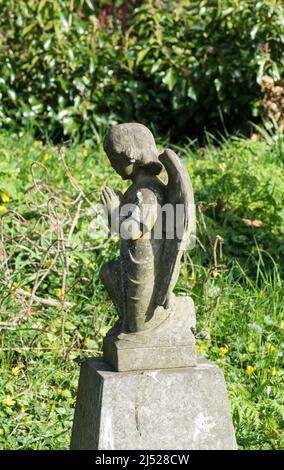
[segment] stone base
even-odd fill
[[[130,342],[121,340],[117,341],[113,341],[112,338],[106,337],[104,340],[104,360],[109,364],[117,371],[154,370],[158,368],[161,369],[174,367],[176,368],[196,365],[196,348],[194,343],[187,345],[159,347],[150,346],[146,347],[141,346],[137,347],[137,345]]]
[[[182,296],[176,297],[172,294],[170,308],[166,309],[158,306],[155,312],[154,319],[158,317],[161,324],[148,327],[146,330],[134,333],[120,333],[119,336],[110,334],[105,337],[103,347],[104,359],[111,367],[117,371],[127,371],[186,367],[196,365],[197,357],[195,339],[191,329],[195,327],[195,312],[193,300],[187,296]]]
[[[236,449],[236,442],[232,423],[224,378],[220,369],[201,359],[195,367],[128,372],[116,372],[99,359],[90,359],[82,363],[72,435],[71,449],[90,450],[187,450]]]

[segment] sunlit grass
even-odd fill
[[[198,208],[198,245],[185,260],[176,290],[177,294],[192,295],[196,305],[197,317],[196,335],[199,352],[220,366],[225,374],[239,447],[246,449],[284,449],[283,423],[284,413],[283,373],[284,299],[281,266],[283,270],[283,181],[279,145],[275,147],[263,139],[258,142],[231,138],[219,144],[208,142],[207,148],[199,149],[191,145],[182,149],[182,157],[192,177]],[[103,262],[116,254],[118,248],[116,240],[105,243],[100,250],[86,250],[93,242],[88,236],[88,214],[79,222],[68,254],[70,267],[67,283],[67,299],[74,307],[65,310],[59,305],[52,307],[34,302],[28,315],[21,317],[23,306],[11,291],[18,288],[31,292],[49,233],[48,223],[39,221],[40,234],[33,227],[39,216],[29,205],[36,200],[31,191],[34,182],[31,176],[31,163],[38,160],[43,166],[33,166],[34,178],[38,181],[44,178],[50,186],[58,189],[60,196],[67,202],[76,196],[61,159],[62,154],[76,182],[95,205],[99,200],[99,192],[106,183],[121,190],[121,181],[112,172],[102,149],[100,137],[96,142],[88,141],[84,144],[56,147],[37,141],[26,135],[20,137],[2,134],[0,138],[0,191],[1,203],[0,220],[5,244],[0,248],[10,256],[8,266],[2,266],[0,274],[1,348],[0,418],[0,447],[4,449],[65,449],[69,447],[80,360],[85,356],[101,354],[102,337],[114,321],[116,314],[99,280],[98,273]],[[49,273],[37,292],[38,297],[58,301],[61,297],[62,260],[60,258],[53,271]],[[15,248],[20,236],[28,233],[29,237],[22,242],[28,254]],[[243,219],[262,221],[259,227],[246,225]],[[48,197],[44,194],[36,199],[46,207]],[[15,213],[25,218],[25,223],[16,222]],[[32,242],[36,242],[41,247],[35,255]],[[51,256],[43,267],[47,269],[52,261]],[[216,245],[216,234],[221,237]]]

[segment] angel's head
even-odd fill
[[[104,148],[112,166],[119,175],[124,179],[131,179],[142,169],[151,175],[156,175],[160,173],[162,169],[162,165],[158,159],[158,151],[152,134],[148,128],[141,124],[135,123],[128,123],[118,125],[109,130],[104,140]]]

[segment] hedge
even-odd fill
[[[5,128],[35,127],[40,132],[58,139],[63,136],[90,135],[104,126],[117,122],[137,120],[156,127],[165,135],[167,131],[179,138],[198,134],[206,128],[215,131],[225,125],[228,129],[245,128],[250,120],[260,118],[262,111],[261,81],[263,74],[279,81],[284,72],[284,9],[281,1],[265,0],[201,0],[147,0],[133,3],[127,9],[127,2],[98,2],[87,0],[0,0],[0,125]]]

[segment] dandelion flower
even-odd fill
[[[62,289],[61,288],[57,288],[55,291],[55,294],[59,299],[62,295]]]
[[[220,347],[218,353],[219,351],[219,355],[221,356],[224,356],[228,353],[229,349],[227,346],[223,346],[225,347]]]
[[[18,377],[20,374],[20,367],[16,366],[14,367],[13,367],[11,371],[13,376]]]
[[[5,202],[3,203],[9,202],[10,199],[8,195],[4,193],[1,193],[1,198],[2,202]]]
[[[274,376],[275,376],[277,372],[275,367],[272,367],[271,370],[271,375]]]
[[[16,404],[16,400],[10,395],[7,395],[2,401],[3,405],[7,407],[12,407]]]
[[[250,365],[248,365],[246,369],[246,373],[249,375],[250,375],[255,371],[255,367],[254,367]]]
[[[49,160],[49,154],[47,153],[46,152],[43,156],[43,160],[45,161]]]
[[[4,213],[8,211],[7,210],[6,206],[2,205],[0,205],[0,213]]]
[[[202,352],[206,350],[206,344],[202,343],[198,344],[198,349],[201,353]]]
[[[275,352],[275,348],[276,349],[274,345],[273,344],[269,344],[267,348],[268,353],[272,353]]]

